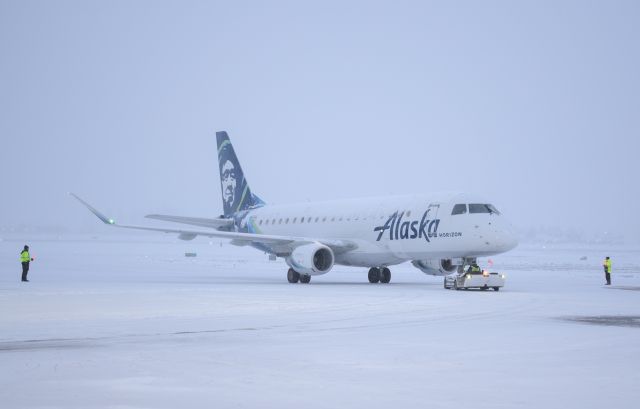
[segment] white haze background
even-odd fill
[[[9,1],[0,1],[0,193],[0,226],[3,230],[38,228],[72,231],[103,230],[96,220],[66,194],[73,191],[118,220],[137,223],[150,212],[212,217],[222,213],[215,150],[215,130],[228,130],[253,191],[271,203],[463,189],[486,195],[525,233],[543,225],[550,233],[573,231],[575,237],[639,239],[637,162],[640,124],[639,3],[635,1],[335,2],[154,2]]]

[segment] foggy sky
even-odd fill
[[[270,203],[457,190],[479,193],[489,198],[517,227],[546,226],[623,234],[630,240],[640,239],[638,164],[640,120],[640,3],[636,1],[426,2],[277,2],[0,1],[0,226],[63,226],[71,230],[106,229],[66,193],[73,191],[120,222],[142,224],[148,212],[213,217],[222,213],[214,131],[228,131],[253,192]]]

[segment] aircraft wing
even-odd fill
[[[161,232],[178,234],[180,239],[186,240],[190,240],[198,236],[229,239],[236,245],[247,245],[255,243],[266,245],[276,254],[288,254],[296,247],[302,244],[317,242],[321,243],[331,248],[337,254],[343,253],[357,248],[357,244],[351,240],[333,239],[320,239],[289,236],[267,235],[249,233],[226,231],[209,231],[180,229],[162,228],[128,225],[118,225],[113,219],[106,216],[73,193],[69,193],[86,207],[104,223],[116,227],[131,229]]]
[[[147,218],[191,225],[213,228],[217,230],[230,230],[233,226],[233,219],[219,218],[214,219],[208,218],[203,218],[189,217],[166,215],[151,214],[144,216]]]

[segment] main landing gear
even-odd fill
[[[368,275],[368,279],[370,283],[389,283],[391,279],[391,273],[389,269],[385,267],[381,268],[374,268],[369,269]]]
[[[370,283],[389,283],[391,279],[391,272],[387,267],[377,268],[374,267],[369,270],[368,275],[368,279]],[[301,274],[297,272],[292,268],[289,268],[287,275],[287,279],[289,283],[309,283],[311,279],[311,275]]]
[[[309,283],[311,279],[310,275],[301,274],[290,268],[287,273],[287,278],[289,283]]]

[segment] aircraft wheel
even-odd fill
[[[300,283],[305,283],[305,284],[310,282],[312,276],[303,274],[301,275],[300,276]]]
[[[380,280],[380,270],[377,268],[371,268],[368,273],[368,279],[370,283],[378,283]]]
[[[493,287],[494,291],[499,291],[500,287]]]
[[[389,269],[385,267],[385,268],[382,269],[380,273],[380,282],[383,283],[389,283],[391,279],[391,273]]]
[[[297,283],[300,279],[300,274],[291,268],[288,271],[287,276],[288,282],[291,283]]]

